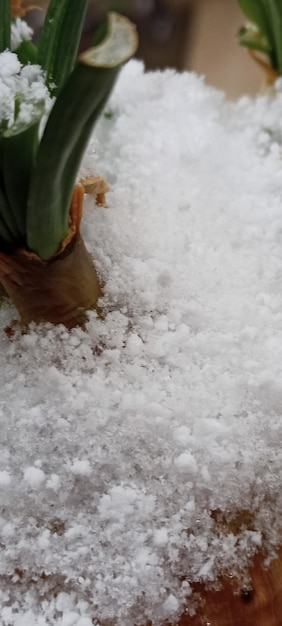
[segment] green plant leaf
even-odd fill
[[[274,39],[274,45],[276,53],[277,61],[277,68],[279,72],[282,72],[282,7],[281,0],[267,0],[267,4],[265,1],[265,6],[267,6],[272,26],[273,35]]]
[[[0,0],[0,53],[7,49],[10,49],[11,25],[11,13],[10,0]]]
[[[267,36],[271,34],[270,23],[267,7],[265,8],[264,0],[238,0],[238,3],[242,11],[249,20],[258,26],[262,33],[263,33]]]
[[[112,13],[109,16],[109,27],[107,39],[97,47],[89,50],[80,57],[78,63],[60,92],[57,100],[51,112],[38,152],[31,183],[27,219],[27,239],[28,247],[39,255],[42,259],[47,260],[56,254],[67,232],[69,224],[69,210],[73,187],[82,155],[94,125],[106,102],[116,79],[121,66],[134,52],[137,46],[137,37],[134,26],[125,18]]]
[[[17,245],[19,238],[19,234],[16,223],[12,214],[5,194],[3,180],[0,174],[0,238],[5,241],[7,245],[14,249]]]
[[[268,42],[266,38],[259,32],[255,32],[251,29],[245,27],[241,27],[238,32],[238,38],[239,44],[250,49],[253,49],[268,55],[270,51]]]
[[[269,55],[271,64],[274,69],[277,69],[278,65],[278,61],[273,26],[269,9],[269,0],[238,0],[239,6],[248,19],[258,27],[262,35],[267,39],[269,47]]]
[[[54,92],[57,90],[52,87],[53,83],[58,88],[64,83],[74,66],[77,55],[80,40],[87,7],[88,0],[51,0],[40,36],[38,47],[38,62],[46,72],[47,83]]]
[[[94,41],[93,39],[92,46],[96,47],[96,46],[100,45],[107,36],[108,30],[108,23],[107,14],[106,14],[104,19],[100,22],[95,32]]]
[[[36,46],[30,41],[23,41],[17,49],[16,51],[15,51],[19,59],[19,60],[23,65],[27,65],[28,63],[33,64],[37,64],[38,62],[38,52]]]
[[[1,138],[1,168],[5,193],[17,230],[17,239],[21,240],[22,246],[25,242],[26,228],[26,219],[27,203],[30,183],[32,170],[38,145],[38,133],[40,120],[40,116],[31,126],[16,134],[11,131],[7,131]]]

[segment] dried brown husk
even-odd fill
[[[43,261],[36,254],[20,248],[13,254],[6,254],[0,251],[0,281],[20,314],[21,324],[25,327],[31,322],[50,322],[56,324],[63,324],[68,328],[84,324],[87,318],[87,311],[97,308],[97,302],[101,294],[101,290],[97,274],[90,255],[86,248],[79,231],[84,191],[81,186],[75,186],[70,212],[71,220],[69,231],[58,253],[51,260]]]
[[[11,0],[11,14],[13,19],[20,17],[20,18],[24,17],[27,12],[31,10],[39,8],[38,6],[32,4],[27,0]]]
[[[22,325],[26,326],[31,322],[41,322],[46,321],[56,324],[63,324],[69,328],[79,325],[83,325],[87,317],[87,311],[94,309],[101,294],[98,278],[90,256],[80,235],[76,235],[61,253],[49,261],[44,261],[24,250],[19,250],[13,255],[0,254],[0,273],[1,281],[9,296],[19,312]]]
[[[85,194],[92,195],[95,199],[97,205],[107,208],[106,196],[105,195],[110,189],[109,187],[103,178],[99,176],[88,176],[80,179],[80,184],[83,186]]]
[[[272,66],[260,56],[257,52],[252,49],[248,49],[249,54],[251,57],[256,63],[259,66],[263,73],[264,77],[264,83],[266,87],[272,87],[278,78],[279,76],[278,72],[272,68]]]

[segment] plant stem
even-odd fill
[[[10,0],[0,0],[0,53],[10,48],[10,44],[11,22],[11,13]]]
[[[64,83],[74,66],[78,51],[88,0],[51,0],[41,33],[38,48],[38,61],[46,72],[47,82],[53,92]]]

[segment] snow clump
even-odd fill
[[[13,134],[27,127],[34,121],[38,120],[50,110],[52,102],[48,89],[44,81],[44,73],[42,69],[39,65],[30,65],[22,66],[15,52],[5,51],[0,54],[0,127],[1,133]]]
[[[31,27],[27,23],[26,21],[19,18],[17,18],[11,22],[11,50],[16,51],[19,46],[25,41],[30,41],[33,35],[33,31]]]

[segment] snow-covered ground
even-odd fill
[[[194,601],[191,585],[194,581],[213,581],[223,570],[231,576],[264,541],[270,554],[277,541],[282,505],[281,483],[282,389],[282,93],[261,97],[232,104],[194,75],[171,72],[144,74],[142,64],[132,61],[124,68],[111,100],[97,128],[83,164],[83,173],[101,173],[111,186],[108,209],[94,207],[93,200],[86,199],[83,233],[104,284],[104,320],[91,314],[86,332],[42,325],[9,341],[3,329],[17,314],[7,303],[0,310],[1,375],[0,444],[0,626],[88,626],[107,623],[128,626],[175,619],[185,605],[193,613]],[[228,521],[240,510],[251,510],[252,523],[236,536],[217,525],[215,512],[220,510]]]

